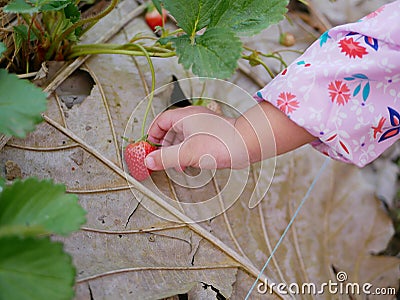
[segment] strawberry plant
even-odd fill
[[[3,65],[7,62],[7,68],[16,71],[25,71],[36,70],[40,65],[40,63],[46,60],[64,60],[66,53],[70,52],[70,47],[78,42],[80,37],[101,18],[108,14],[115,6],[119,0],[113,0],[109,6],[97,16],[82,19],[78,5],[79,1],[71,0],[40,0],[36,1],[26,0],[13,0],[2,9],[6,13],[14,13],[18,15],[18,23],[12,27],[13,34],[6,36],[5,40],[7,45],[10,50],[6,54],[7,59],[3,61]]]
[[[147,51],[142,47],[141,49],[145,54],[150,68],[152,80],[151,89],[152,92],[150,93],[146,109],[141,127],[141,137],[137,140],[133,142],[128,144],[125,148],[124,153],[124,158],[128,168],[129,173],[138,181],[142,181],[146,179],[150,176],[151,172],[146,166],[144,162],[146,156],[151,152],[156,150],[158,145],[156,145],[147,140],[147,136],[145,132],[147,118],[149,114],[154,96],[155,84],[155,75],[154,66],[150,57]]]
[[[185,69],[190,69],[196,75],[203,77],[228,78],[232,75],[237,67],[237,61],[241,58],[249,60],[252,65],[259,64],[260,58],[257,51],[252,51],[252,55],[245,55],[244,51],[249,51],[243,47],[240,37],[254,35],[282,19],[286,12],[287,0],[245,0],[234,1],[230,0],[196,0],[192,1],[178,0],[154,0],[149,4],[145,17],[146,22],[153,31],[161,27],[161,39],[145,35],[135,36],[130,43],[123,45],[106,44],[84,45],[79,45],[79,38],[100,19],[109,13],[116,5],[119,0],[113,0],[107,8],[97,16],[83,19],[77,4],[80,1],[66,0],[42,0],[38,1],[24,0],[13,0],[2,9],[7,13],[17,13],[20,17],[18,25],[13,26],[13,34],[6,44],[12,44],[11,38],[14,42],[14,53],[7,52],[8,69],[28,71],[37,68],[43,60],[58,60],[71,59],[82,55],[93,54],[120,54],[136,56],[168,57],[177,56]],[[163,27],[166,20],[166,10],[176,20],[177,30],[170,32]],[[272,53],[269,57],[280,59],[278,55]],[[156,41],[152,44],[145,44],[144,40]]]
[[[17,23],[12,26],[12,34],[7,34],[0,46],[1,66],[11,71],[26,72],[37,69],[43,61],[71,59],[88,54],[118,54],[147,57],[152,76],[151,91],[155,90],[155,75],[151,57],[167,58],[177,56],[183,67],[202,77],[228,78],[236,71],[238,59],[243,58],[249,60],[252,65],[263,64],[259,52],[244,47],[239,37],[253,35],[282,19],[286,11],[287,0],[235,0],[152,0],[161,17],[168,11],[178,28],[171,32],[162,26],[165,22],[164,16],[155,23],[148,16],[147,21],[152,30],[157,30],[161,25],[161,37],[139,35],[132,38],[129,44],[122,45],[106,44],[80,45],[79,40],[82,35],[116,6],[118,0],[113,0],[105,10],[96,16],[82,19],[78,5],[79,1],[67,0],[13,0],[2,9],[6,13],[18,14]],[[67,299],[73,296],[74,269],[69,256],[62,251],[62,244],[49,240],[51,234],[65,235],[77,229],[84,221],[84,210],[78,205],[76,196],[65,194],[65,186],[30,178],[23,181],[16,180],[12,185],[6,185],[4,180],[0,180],[0,298],[11,299],[22,299],[35,290],[37,299]],[[41,114],[46,110],[46,96],[39,89],[0,68],[0,132],[10,136],[23,137],[41,121]],[[130,173],[138,180],[145,180],[150,174],[143,162],[145,156],[157,147],[146,142],[145,126],[152,100],[151,93],[142,125],[141,137],[125,148],[125,157]],[[281,59],[271,53],[270,57]],[[244,54],[250,50],[250,55]]]
[[[28,178],[24,180],[17,180],[10,184],[0,177],[0,299],[71,299],[74,293],[75,270],[70,256],[63,251],[63,243],[51,241],[50,236],[56,234],[65,236],[78,229],[85,221],[85,211],[79,206],[77,196],[65,193],[65,186],[54,183],[50,180],[39,180],[35,178]],[[36,124],[41,121],[41,113],[46,110],[46,95],[38,88],[26,80],[21,80],[16,76],[0,68],[0,132],[8,136],[25,137],[28,132],[34,130]],[[0,43],[0,53],[5,50],[4,44]]]
[[[161,43],[171,42],[179,58],[179,62],[187,69],[191,68],[194,74],[203,77],[209,77],[226,78],[231,76],[237,67],[237,61],[241,56],[243,47],[239,37],[255,35],[272,24],[282,19],[286,11],[287,1],[277,0],[266,1],[260,0],[244,1],[222,0],[218,1],[210,0],[197,0],[188,2],[184,0],[157,0],[172,14],[177,21],[178,25],[184,33],[177,36],[161,39]]]
[[[166,58],[178,56],[179,62],[186,69],[190,70],[196,75],[201,77],[228,78],[236,71],[238,59],[242,58],[248,60],[254,65],[261,64],[269,71],[268,67],[262,63],[259,52],[251,50],[252,55],[243,54],[249,50],[244,47],[241,41],[240,36],[252,36],[282,19],[286,12],[287,0],[272,0],[268,1],[258,0],[241,0],[237,1],[229,0],[197,0],[193,1],[177,0],[152,0],[160,15],[166,10],[176,22],[178,29],[170,32],[163,27],[160,39],[143,35],[132,38],[131,43],[124,45],[103,44],[91,45],[72,45],[67,59],[89,54],[120,54],[136,56],[146,56]],[[278,54],[271,54],[266,56],[281,60]],[[144,40],[156,41],[152,44],[143,44]],[[145,49],[147,54],[141,48]]]

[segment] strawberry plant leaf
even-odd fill
[[[240,40],[231,30],[223,28],[213,28],[211,29],[207,29],[203,35],[199,35],[195,37],[195,42],[191,44],[191,38],[187,35],[183,35],[173,40],[176,47],[176,51],[179,58],[179,62],[187,69],[192,68],[192,72],[198,76],[203,77],[228,78],[233,74],[237,66],[237,60],[241,57],[242,45]]]
[[[22,24],[13,27],[15,38],[15,45],[16,49],[20,49],[23,43],[23,42],[27,41],[29,36],[30,41],[34,41],[37,40],[37,37],[33,31],[30,32],[30,34],[28,34],[28,28],[26,25]]]
[[[70,0],[25,0],[28,2],[35,5],[35,6],[39,8],[40,11],[51,11],[60,10],[67,6],[70,2],[71,4],[73,2]]]
[[[213,11],[209,27],[223,27],[230,28],[234,31],[240,34],[253,35],[258,33],[272,24],[276,23],[283,19],[284,15],[287,11],[286,7],[288,4],[288,0],[272,0],[268,1],[260,0],[225,0],[219,2],[217,6]]]
[[[155,7],[160,14],[162,14],[162,10],[161,1],[159,0],[152,0],[152,2]]]
[[[74,294],[73,288],[75,273],[75,269],[72,264],[72,260],[70,256],[63,252],[63,245],[58,242],[51,242],[49,238],[41,239],[32,239],[34,238],[21,239],[17,237],[4,237],[0,239],[0,299],[7,299],[11,300],[24,299],[30,299],[34,300],[45,299],[71,299]]]
[[[21,80],[16,76],[12,74],[8,74],[6,70],[0,68],[0,132],[6,135],[11,135],[22,138],[26,136],[26,133],[34,130],[36,124],[41,123],[41,113],[46,110],[46,96],[43,91],[31,83],[25,80]]]
[[[3,8],[3,11],[7,13],[25,13],[32,14],[38,12],[39,12],[39,8],[31,5],[26,2],[23,0],[14,0],[11,2]]]
[[[78,6],[74,3],[69,3],[64,9],[64,13],[66,18],[68,19],[73,23],[75,23],[80,20],[81,16],[80,10],[79,10]]]
[[[7,48],[4,43],[0,42],[0,55],[1,57],[2,53],[6,51],[7,49]]]
[[[211,16],[216,7],[221,0],[195,0],[191,1],[183,0],[163,0],[162,2],[164,6],[169,12],[177,21],[177,25],[183,29],[189,36],[193,36],[198,31],[207,26],[210,21]]]
[[[77,196],[72,194],[66,194],[64,185],[55,184],[49,180],[40,181],[34,178],[30,178],[24,181],[16,181],[10,186],[5,187],[3,191],[0,195],[0,236],[15,233],[15,228],[19,228],[24,230],[22,234],[30,235],[31,231],[35,232],[40,230],[44,233],[53,233],[65,235],[79,229],[81,225],[85,222],[85,212],[78,202]]]
[[[56,1],[43,1],[43,3],[39,3],[41,12],[50,11],[56,11],[61,10],[67,7],[70,3],[70,1],[63,0],[60,0]],[[43,5],[40,5],[41,4]]]

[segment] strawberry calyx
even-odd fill
[[[163,145],[155,143],[154,143],[149,140],[148,139],[148,134],[147,134],[136,140],[133,140],[123,136],[121,136],[122,139],[129,144],[137,143],[143,141],[149,144],[154,147],[160,148]]]
[[[154,143],[148,140],[148,134],[147,134],[143,136],[139,139],[135,141],[138,142],[142,141],[146,142],[152,146],[155,147],[159,148],[160,146],[161,148],[161,144]]]

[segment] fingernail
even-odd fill
[[[156,167],[155,162],[155,161],[152,157],[148,156],[145,159],[145,163],[146,167],[150,169],[154,169]]]

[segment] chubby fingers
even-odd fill
[[[182,132],[182,125],[179,121],[186,117],[186,116],[190,114],[189,110],[185,108],[180,108],[178,109],[168,110],[159,114],[154,120],[150,126],[148,133],[148,138],[151,142],[159,144],[163,143],[166,136],[169,132],[169,139],[165,140],[167,146],[168,145],[172,144],[173,137],[173,133],[178,133]]]
[[[189,116],[201,113],[205,113],[214,114],[213,112],[204,107],[198,106],[189,106],[187,107],[174,109],[163,112],[158,115],[154,120],[150,126],[148,133],[148,139],[152,142],[158,144],[163,144],[165,140],[166,144],[164,145],[170,145],[175,144],[171,141],[174,140],[173,135],[174,133],[179,137],[177,138],[182,140],[183,126],[182,120]],[[171,134],[167,137],[167,133]]]
[[[145,164],[148,169],[156,171],[171,168],[182,169],[187,166],[190,165],[191,159],[188,155],[189,151],[183,151],[183,143],[179,144],[165,147],[152,152],[145,158]]]

